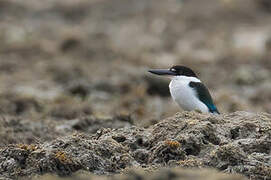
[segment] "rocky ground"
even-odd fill
[[[4,178],[15,178],[19,176],[24,176],[28,177],[51,173],[57,174],[61,176],[68,176],[79,170],[94,172],[96,174],[112,174],[119,173],[128,168],[143,168],[147,171],[154,171],[162,167],[205,168],[214,168],[227,173],[237,173],[242,174],[252,179],[260,179],[264,180],[271,179],[271,115],[266,113],[259,113],[237,112],[229,114],[219,115],[202,114],[195,112],[183,112],[175,115],[147,128],[142,128],[131,125],[128,127],[114,129],[101,127],[96,133],[92,134],[87,130],[83,133],[75,133],[71,135],[58,138],[52,141],[29,144],[12,144],[0,149],[0,172]],[[70,129],[79,127],[71,122],[66,128]],[[13,131],[15,140],[18,137],[17,132]],[[13,121],[15,119],[6,119],[6,122]],[[82,122],[94,122],[86,119]],[[52,131],[56,131],[57,127]]]
[[[231,175],[219,173],[215,172],[217,171],[209,170],[195,170],[197,169],[189,170],[185,170],[178,168],[172,168],[170,169],[165,169],[158,171],[154,173],[147,173],[144,169],[130,170],[126,172],[122,175],[118,175],[107,177],[109,176],[96,176],[90,173],[86,172],[79,171],[69,178],[62,178],[55,176],[51,175],[47,175],[42,177],[41,180],[72,180],[70,179],[83,180],[91,179],[100,180],[135,180],[139,179],[146,180],[159,180],[170,179],[179,180],[177,179],[184,180],[200,180],[203,178],[205,178],[209,180],[243,180],[247,179],[239,175]]]
[[[0,167],[0,178],[33,177],[47,173],[69,176],[77,172],[76,177],[85,179],[84,174],[96,178],[88,173],[105,174],[126,173],[126,169],[141,169],[130,172],[136,176],[149,177],[143,172],[153,172],[161,168],[177,168],[164,171],[177,177],[190,176],[191,172],[178,168],[212,168],[229,173],[238,173],[253,179],[271,179],[270,138],[271,88],[271,3],[267,0],[208,0],[204,1],[190,0],[75,0],[23,0],[0,0]],[[201,79],[209,88],[218,108],[224,114],[215,117],[204,114],[182,112],[173,117],[178,112],[183,111],[171,100],[168,90],[169,80],[148,74],[148,68],[167,68],[175,64],[186,65],[195,70]],[[216,174],[216,171],[202,170],[194,176],[209,174]],[[159,171],[151,177],[160,176]],[[43,178],[54,178],[49,175]],[[219,174],[215,179],[224,175]],[[234,178],[226,175],[225,178]]]

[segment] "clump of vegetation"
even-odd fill
[[[33,144],[27,145],[29,144],[18,144],[17,147],[24,150],[31,152],[32,152],[38,149],[38,146]]]
[[[166,139],[165,144],[171,148],[176,149],[180,147],[182,145],[177,141],[171,140],[167,140]]]
[[[54,155],[55,159],[56,159],[63,164],[71,164],[72,162],[72,160],[65,152],[61,151],[57,151],[57,153],[56,151]]]

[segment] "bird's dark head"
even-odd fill
[[[149,70],[149,72],[154,74],[161,75],[178,76],[196,77],[198,76],[189,68],[184,66],[177,65],[175,66],[174,66],[168,69],[155,69]]]

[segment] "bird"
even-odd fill
[[[188,67],[179,65],[176,65],[168,69],[150,69],[149,72],[158,75],[168,76],[172,79],[169,84],[169,88],[172,99],[185,111],[200,111],[204,113],[220,114],[220,113],[215,105],[207,87],[203,84],[194,71]]]

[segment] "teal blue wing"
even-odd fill
[[[200,82],[191,82],[190,81],[189,86],[195,89],[197,93],[199,100],[203,102],[208,108],[211,113],[215,113],[220,114],[218,110],[214,104],[211,96],[207,88]]]

